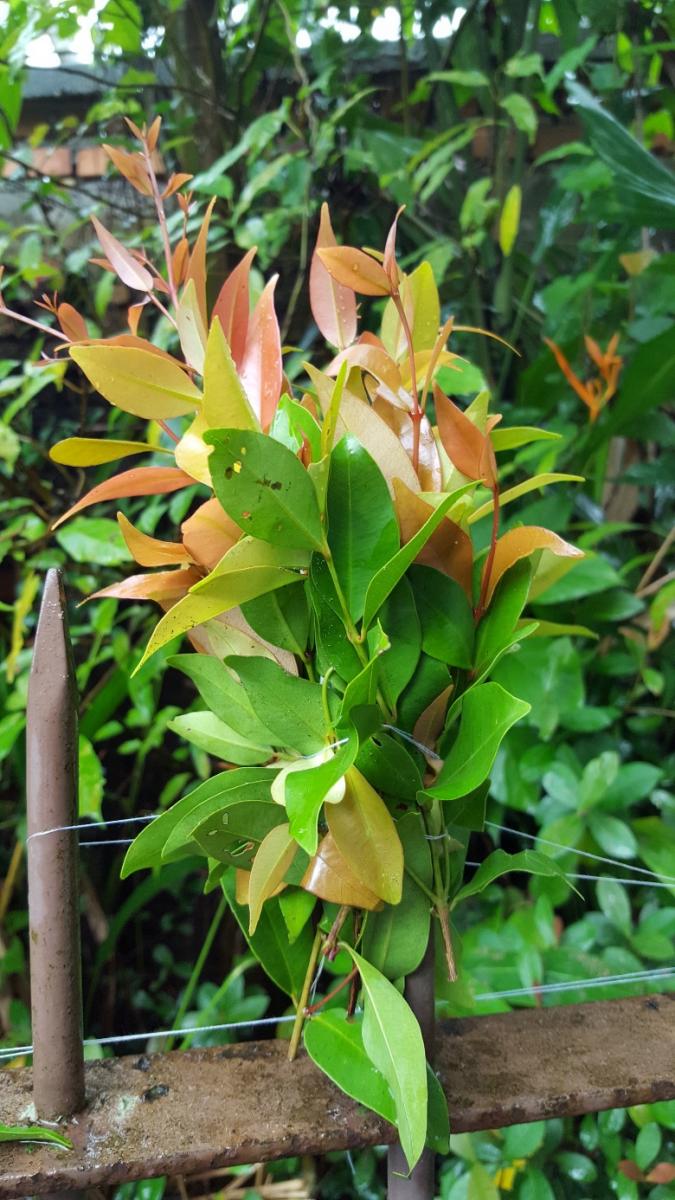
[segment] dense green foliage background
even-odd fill
[[[396,8],[277,0],[232,4],[215,0],[106,0],[93,21],[90,2],[8,0],[0,42],[0,153],[7,167],[0,194],[0,247],[6,304],[27,313],[34,293],[56,290],[86,312],[92,331],[122,328],[126,300],[88,259],[96,250],[87,215],[101,211],[107,226],[153,243],[158,234],[139,197],[111,182],[55,181],[33,170],[35,149],[127,141],[121,116],[164,116],[163,152],[169,168],[190,171],[199,204],[216,195],[213,284],[255,243],[261,272],[280,271],[278,295],[291,380],[317,337],[307,301],[307,269],[322,200],[329,200],[338,237],[355,245],[379,245],[398,204],[408,205],[399,233],[405,265],[430,257],[441,286],[444,314],[491,330],[518,346],[519,359],[495,342],[459,334],[455,345],[475,363],[452,393],[467,400],[487,381],[508,424],[543,424],[563,437],[514,451],[508,470],[515,485],[526,471],[578,471],[588,482],[530,496],[518,519],[551,527],[588,551],[588,557],[545,596],[546,618],[589,626],[597,638],[531,639],[500,666],[502,682],[533,705],[528,721],[510,734],[494,775],[489,815],[493,821],[571,848],[558,859],[581,876],[577,898],[549,879],[494,887],[463,909],[461,983],[447,988],[442,1011],[462,1014],[650,991],[649,983],[477,1002],[476,994],[672,966],[675,937],[675,804],[672,507],[674,469],[675,291],[673,151],[675,8],[665,1],[467,0],[466,10],[429,0]],[[78,517],[51,535],[48,525],[84,489],[81,474],[56,467],[46,456],[53,441],[75,433],[131,433],[134,419],[113,411],[56,368],[36,368],[42,344],[0,314],[0,482],[5,519],[0,537],[4,668],[1,679],[0,1046],[29,1042],[25,953],[23,713],[39,586],[46,566],[63,563],[74,600],[115,579],[129,557],[109,510]],[[120,850],[83,850],[87,1032],[94,1036],[166,1026],[248,1020],[279,1009],[214,899],[196,900],[201,884],[181,863],[156,875],[119,883]],[[211,769],[207,755],[178,743],[166,722],[193,703],[188,683],[162,674],[161,654],[130,680],[154,613],[107,599],[71,613],[81,700],[81,812],[116,817],[162,809]],[[674,1160],[675,1103],[456,1139],[438,1185],[445,1200],[485,1200],[512,1191],[519,1199],[675,1197],[674,1182],[634,1182],[617,1164],[630,1158],[642,1173]],[[94,66],[64,62],[60,82],[96,77],[98,93],[41,103],[25,58],[45,31],[63,50],[84,22],[92,27]],[[623,363],[617,393],[593,424],[542,339],[553,338],[583,380],[594,374],[582,341],[589,334],[603,349],[616,331]],[[382,1174],[377,1153],[319,1163],[307,1195],[382,1195]],[[172,532],[191,496],[129,503],[127,513],[145,532]],[[622,868],[581,858],[583,850],[670,878],[626,886]],[[496,832],[476,840],[475,859],[494,841],[518,850],[520,837]],[[161,1196],[163,1182],[118,1194]],[[520,222],[504,202],[522,189]],[[194,972],[195,949],[209,930],[205,956]],[[207,1033],[184,1041],[208,1044]]]

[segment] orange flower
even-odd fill
[[[616,352],[619,336],[616,332],[611,339],[605,351],[587,334],[584,339],[588,356],[598,368],[598,375],[583,383],[573,370],[560,348],[551,340],[545,337],[544,341],[552,352],[561,371],[579,397],[588,408],[591,422],[595,421],[600,411],[616,393],[623,360]]]

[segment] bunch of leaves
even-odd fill
[[[463,878],[469,831],[482,828],[490,769],[505,733],[530,707],[488,677],[500,660],[539,628],[521,613],[582,554],[545,527],[519,525],[500,536],[500,511],[529,490],[575,478],[549,472],[501,492],[496,453],[550,436],[539,429],[501,429],[484,392],[465,413],[435,382],[440,368],[452,370],[457,356],[447,348],[454,318],[443,321],[432,269],[426,261],[406,275],[396,258],[397,213],[382,254],[336,245],[327,210],[323,211],[309,286],[316,324],[337,353],[324,372],[306,364],[311,389],[296,398],[284,373],[272,278],[249,312],[250,251],[227,279],[211,308],[206,299],[206,247],[212,202],[191,245],[186,233],[190,202],[179,177],[159,191],[153,161],[160,120],[147,129],[130,126],[141,150],[112,158],[133,187],[153,200],[164,246],[163,271],[141,251],[131,251],[96,220],[104,267],[139,294],[128,313],[129,332],[102,339],[89,337],[84,319],[67,304],[44,301],[56,324],[43,327],[90,381],[111,404],[160,427],[169,444],[158,447],[171,464],[128,469],[88,491],[56,524],[101,501],[207,487],[175,543],[148,537],[118,513],[122,537],[140,565],[159,568],[95,592],[96,597],[155,600],[164,610],[137,669],[184,633],[197,651],[171,660],[194,681],[206,708],[174,717],[169,727],[227,765],[141,832],[126,857],[123,873],[200,853],[209,861],[208,887],[222,886],[257,959],[297,1007],[291,1054],[300,1038],[318,955],[351,964],[342,985],[353,982],[347,1013],[328,1007],[307,1025],[306,1044],[318,1063],[347,1090],[395,1121],[411,1168],[426,1143],[442,1146],[447,1116],[435,1077],[428,1075],[420,1028],[394,983],[416,970],[437,924],[450,978],[457,974],[449,913],[501,875],[514,870],[565,878],[553,860],[537,852],[491,854],[468,884]],[[156,453],[156,437],[132,442],[73,437],[51,448],[56,462],[79,466]],[[145,307],[158,307],[174,329],[177,355],[158,348],[137,332]],[[380,335],[358,332],[357,294],[384,299]],[[175,194],[184,220],[175,246],[170,242],[164,202]],[[470,530],[485,516],[491,520],[487,547],[475,547]],[[352,1020],[360,990],[363,1016]]]

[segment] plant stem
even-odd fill
[[[176,308],[178,304],[178,296],[173,271],[173,261],[164,206],[160,193],[150,151],[145,140],[143,146],[143,152],[151,186],[153,198],[158,218],[163,245],[167,272],[167,282],[172,303]]]
[[[346,977],[319,1001],[305,1010],[305,1015],[312,1015],[337,995],[349,984],[355,979],[359,969],[355,966]]]
[[[296,1016],[289,1045],[288,1056],[289,1061],[293,1061],[297,1053],[305,1017],[308,997],[318,958],[322,937],[321,931],[317,929],[311,951],[301,993],[296,1012]]]
[[[174,1027],[178,1028],[188,1009],[206,961],[227,906],[227,898],[223,895],[215,912],[184,992],[174,1022]],[[169,1036],[165,1049],[167,1053],[173,1048],[174,1038]]]
[[[412,407],[410,415],[412,420],[413,430],[412,464],[416,473],[419,467],[419,457],[420,429],[423,413],[419,403],[417,384],[417,379],[414,348],[412,333],[399,292],[392,294],[392,299],[398,314],[407,344],[411,378],[411,385]]]

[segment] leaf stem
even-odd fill
[[[296,1012],[296,1016],[289,1045],[288,1060],[293,1061],[297,1053],[305,1017],[308,997],[321,946],[322,936],[320,929],[317,929],[315,935],[301,992]]]
[[[346,977],[323,998],[305,1010],[305,1016],[311,1016],[337,995],[349,984],[354,980],[358,973],[358,968],[354,967]]]
[[[412,408],[410,413],[413,429],[412,466],[417,473],[419,466],[420,436],[420,430],[423,413],[418,396],[415,357],[412,333],[399,292],[394,292],[391,297],[396,308],[407,344],[410,369],[411,383]]]

